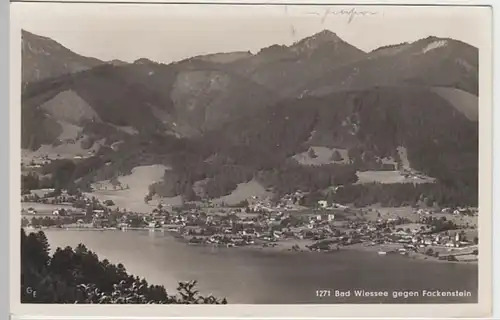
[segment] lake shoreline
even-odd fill
[[[45,230],[58,231],[74,231],[81,232],[88,231],[98,232],[118,232],[137,231],[160,232],[167,235],[177,241],[185,244],[189,246],[212,247],[231,250],[247,250],[260,252],[298,254],[304,253],[327,254],[334,254],[339,251],[346,251],[344,250],[376,254],[380,252],[385,252],[381,256],[388,254],[400,254],[396,252],[389,252],[392,250],[391,245],[385,245],[381,244],[368,246],[361,243],[349,245],[339,245],[337,250],[333,250],[318,252],[312,251],[306,248],[306,245],[312,245],[314,241],[303,239],[286,239],[276,242],[253,244],[236,247],[227,247],[223,245],[213,244],[193,244],[188,242],[184,237],[175,232],[158,229],[151,229],[146,227],[140,228],[127,228],[126,230],[88,227],[81,228],[75,227],[44,227],[46,228],[27,229],[27,231],[41,231]],[[427,255],[421,252],[410,252],[404,257],[410,260],[466,265],[478,265],[478,261],[455,261],[441,260],[433,256]],[[296,247],[300,248],[296,250],[292,248]]]
[[[200,292],[228,298],[229,303],[277,304],[294,303],[352,303],[369,302],[348,299],[332,298],[328,301],[314,297],[315,290],[326,287],[335,290],[351,290],[357,287],[369,291],[428,290],[437,288],[441,290],[468,290],[474,295],[466,300],[473,302],[476,298],[478,269],[476,265],[466,264],[455,264],[429,263],[395,254],[382,255],[366,250],[362,253],[359,248],[352,247],[330,252],[313,252],[306,249],[298,252],[287,250],[295,241],[285,241],[279,246],[272,248],[260,248],[256,245],[230,248],[207,245],[188,245],[185,240],[164,232],[149,232],[145,230],[137,232],[106,232],[100,231],[75,233],[68,230],[54,228],[46,231],[52,254],[58,248],[70,247],[74,248],[82,243],[102,259],[108,259],[112,264],[122,263],[130,274],[146,278],[147,282],[163,285],[169,291],[174,291],[180,281],[198,280]],[[463,299],[444,298],[437,299],[417,299],[410,302],[449,303],[464,303]],[[369,301],[375,303],[394,303],[393,298],[386,301]],[[408,272],[418,275],[418,282],[413,276],[408,278]],[[306,240],[297,239],[303,243],[311,243]]]
[[[396,252],[390,253],[390,251],[383,251],[387,250],[387,246],[381,245],[367,246],[362,244],[344,245],[340,245],[338,250],[334,250],[318,252],[314,252],[304,248],[304,242],[311,244],[314,242],[309,242],[297,239],[297,240],[292,239],[290,240],[284,240],[280,243],[279,241],[276,246],[272,247],[251,246],[241,247],[242,249],[286,253],[305,253],[328,254],[334,254],[338,251],[350,251],[367,253],[372,254],[377,254],[380,252],[385,252],[385,254],[400,254]],[[437,263],[460,264],[478,265],[478,261],[456,261],[440,260],[433,256],[429,256],[421,252],[409,252],[407,256],[403,256],[407,259],[432,262]],[[297,251],[290,249],[297,244],[301,249]]]

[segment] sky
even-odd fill
[[[361,7],[337,6],[259,6],[144,4],[87,4],[65,3],[12,3],[11,8],[11,23],[33,33],[49,37],[77,53],[107,61],[115,59],[131,62],[140,58],[147,58],[159,62],[167,63],[203,54],[236,51],[250,51],[254,53],[260,49],[275,44],[288,45],[326,29],[336,33],[339,37],[362,50],[369,51],[384,45],[412,42],[430,36],[453,38],[479,47],[486,42],[482,36],[486,22],[491,14],[488,10],[470,7],[407,7],[365,6]]]

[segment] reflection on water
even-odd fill
[[[145,278],[150,284],[163,284],[168,290],[175,290],[178,281],[198,280],[200,291],[204,294],[213,294],[219,297],[227,297],[230,303],[342,303],[385,302],[389,303],[422,302],[438,303],[467,302],[477,302],[478,269],[476,265],[464,265],[411,260],[401,256],[379,256],[375,254],[346,251],[322,254],[318,253],[282,253],[232,248],[222,248],[191,246],[179,242],[169,235],[161,232],[135,231],[78,231],[50,230],[46,232],[52,249],[69,245],[73,247],[80,243],[84,244],[91,250],[97,253],[100,259],[106,258],[113,263],[123,263],[129,273]],[[425,297],[392,299],[392,291],[415,290],[467,290],[472,292],[472,297],[467,298],[455,297],[439,298]],[[390,297],[385,298],[374,298],[334,297],[334,290],[353,291],[357,289],[377,291],[388,290]],[[315,292],[320,289],[333,290],[330,297],[318,298]]]

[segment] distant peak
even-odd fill
[[[304,38],[303,40],[299,41],[299,43],[312,42],[324,43],[327,42],[334,42],[341,41],[340,37],[337,36],[337,34],[327,29],[322,30],[322,31],[315,34],[309,37]]]
[[[40,39],[49,40],[54,42],[56,41],[48,37],[39,35],[28,31],[24,29],[21,29],[21,33],[23,40],[24,38],[35,39]]]
[[[346,42],[342,39],[335,33],[326,29],[311,36],[305,38],[293,44],[290,48],[291,51],[297,54],[302,54],[311,55],[324,50],[328,52],[333,52],[339,50],[349,50],[345,48],[348,48],[362,52],[362,51]]]
[[[333,32],[326,29],[313,35],[305,38],[297,42],[291,47],[294,51],[298,50],[302,52],[302,51],[306,51],[311,52],[325,45],[332,45],[337,46],[345,42]]]
[[[312,36],[315,37],[333,37],[337,38],[339,37],[335,33],[330,30],[326,29],[323,30],[319,32]]]
[[[435,42],[445,41],[447,42],[454,41],[456,41],[450,38],[445,38],[433,36],[429,36],[415,41],[414,40],[413,44],[424,44],[424,45]]]

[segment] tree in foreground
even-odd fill
[[[317,156],[317,155],[314,149],[311,147],[308,151],[308,156],[313,159],[318,157]]]
[[[344,160],[342,156],[338,150],[334,150],[330,158],[331,161],[342,161]]]
[[[67,247],[63,249],[59,248],[50,256],[47,238],[43,232],[26,234],[21,228],[21,303],[69,303],[126,304],[227,304],[226,299],[221,299],[211,296],[202,296],[196,288],[196,281],[184,282],[179,283],[176,294],[169,295],[163,286],[155,285],[149,285],[146,280],[128,274],[122,264],[114,265],[105,259],[101,261],[97,255],[81,244],[75,248]]]

